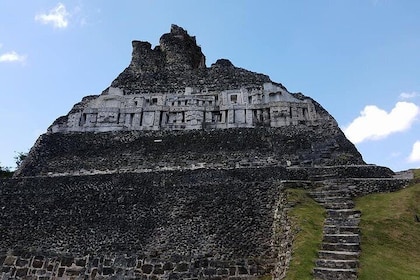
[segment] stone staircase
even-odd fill
[[[347,184],[332,181],[325,181],[323,185],[313,190],[310,194],[315,200],[326,208],[327,215],[324,224],[322,245],[318,255],[313,272],[314,279],[319,280],[332,280],[357,279],[358,258],[360,253],[360,245],[359,224],[361,215],[360,211],[354,209],[354,203],[348,191],[349,187]]]

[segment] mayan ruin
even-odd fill
[[[356,147],[347,139],[334,118],[315,100],[301,93],[290,93],[286,87],[265,75],[234,66],[228,59],[220,59],[209,66],[195,38],[180,26],[172,25],[169,33],[163,34],[154,49],[149,42],[133,41],[131,62],[102,93],[85,97],[52,123],[45,134],[41,135],[11,179],[0,179],[0,279],[132,279],[157,280],[196,279],[229,280],[250,279],[284,279],[290,263],[295,232],[287,212],[294,206],[287,200],[286,189],[292,187],[306,190],[326,211],[322,243],[313,271],[314,279],[356,279],[360,249],[359,221],[361,213],[354,208],[354,198],[373,193],[395,191],[406,186],[410,180],[399,178],[387,167],[366,164]]]

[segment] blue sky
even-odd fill
[[[366,162],[390,167],[395,171],[420,167],[420,16],[420,0],[356,0],[282,1],[186,0],[170,1],[148,0],[104,1],[98,0],[51,1],[2,0],[0,4],[0,165],[14,167],[15,152],[27,152],[37,139],[58,116],[65,115],[83,96],[101,93],[131,61],[131,40],[149,41],[156,46],[161,35],[168,32],[172,23],[181,26],[197,37],[209,66],[219,58],[229,58],[235,66],[269,75],[273,81],[282,83],[291,92],[301,92],[315,99],[333,115],[346,134],[356,145]]]

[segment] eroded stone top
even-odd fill
[[[132,55],[132,60],[129,67],[137,74],[157,73],[165,71],[182,71],[196,69],[201,69],[206,67],[205,62],[205,57],[199,46],[197,46],[195,37],[189,36],[187,32],[182,28],[172,24],[170,33],[167,33],[161,36],[160,41],[160,45],[152,49],[150,42],[138,41],[132,41],[133,50]]]
[[[292,125],[318,125],[326,121],[336,125],[332,117],[313,100],[303,95],[289,93],[285,87],[270,80],[268,76],[236,67],[227,59],[219,59],[209,67],[206,67],[205,58],[194,36],[190,36],[187,31],[176,25],[172,25],[170,32],[161,36],[159,45],[153,48],[149,42],[133,41],[132,59],[129,65],[100,96],[87,97],[73,107],[69,114],[56,120],[48,131],[53,132],[91,131],[96,132],[127,130],[168,130],[215,129],[264,126],[269,127],[278,127]]]
[[[133,41],[132,59],[130,65],[113,81],[111,86],[123,89],[125,94],[136,94],[156,92],[162,92],[162,93],[182,91],[187,87],[192,87],[200,90],[219,91],[231,89],[238,89],[242,87],[256,87],[268,82],[272,82],[268,76],[236,67],[228,59],[221,59],[209,67],[206,66],[206,59],[201,49],[197,44],[195,36],[190,36],[187,31],[176,25],[172,25],[170,32],[162,35],[158,45],[154,49],[149,42],[139,41]]]

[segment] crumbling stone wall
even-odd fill
[[[176,170],[205,168],[210,169],[225,168],[229,169],[274,166],[292,167],[364,164],[363,160],[353,144],[348,141],[340,130],[331,131],[325,135],[322,130],[314,130],[305,126],[282,128],[235,129],[206,131],[201,130],[173,132],[158,131],[154,132],[131,132],[46,134],[41,136],[16,174],[18,176],[28,176],[62,174],[85,174],[115,172],[141,172],[165,170]]]
[[[354,197],[374,192],[394,191],[403,187],[409,181],[386,178],[364,178],[348,179],[349,174],[364,175],[363,169],[367,169],[369,174],[386,176],[388,169],[375,166],[354,166],[350,167],[302,168],[270,167],[249,169],[176,171],[52,177],[28,177],[0,180],[0,266],[3,279],[17,278],[50,279],[54,277],[110,278],[173,279],[235,279],[241,278],[254,279],[267,275],[284,276],[290,260],[293,235],[287,215],[288,204],[283,191],[286,186],[309,189],[315,188],[319,183],[310,179],[316,176],[338,172],[349,187],[349,191]]]
[[[104,256],[95,256],[89,255],[78,257],[69,256],[55,257],[48,257],[41,254],[35,255],[23,253],[25,254],[7,255],[0,257],[0,266],[2,269],[0,276],[4,279],[120,279],[231,279],[259,279],[261,274],[263,276],[270,274],[273,269],[273,265],[257,260],[251,259],[247,260],[223,261],[204,257],[199,259],[175,260],[164,260],[154,257],[138,255]]]
[[[270,170],[231,170],[195,171],[185,172],[170,172],[81,176],[24,178],[0,180],[0,206],[3,210],[0,215],[0,245],[4,277],[33,275],[42,277],[79,276],[96,276],[154,277],[165,279],[169,277],[205,279],[211,276],[226,279],[247,275],[255,277],[276,272],[283,273],[290,257],[291,233],[284,211],[286,204],[279,178],[284,177],[280,171],[277,175]]]
[[[369,180],[358,178],[355,178],[347,180],[350,184],[349,192],[352,197],[359,197],[375,193],[381,193],[394,192],[399,190],[409,185],[411,181],[410,179],[378,178],[370,178]]]
[[[176,92],[179,90],[184,90],[186,86],[192,87],[200,90],[217,91],[221,91],[231,89],[238,89],[244,86],[260,86],[265,83],[271,81],[267,75],[255,73],[238,67],[234,67],[232,63],[226,63],[227,60],[219,60],[210,67],[206,67],[205,61],[205,57],[200,48],[197,44],[195,36],[190,36],[187,31],[176,25],[172,25],[170,32],[162,35],[160,39],[160,44],[152,50],[150,42],[133,41],[133,46],[132,59],[130,65],[112,82],[111,86],[120,88],[129,93],[157,93]]]

